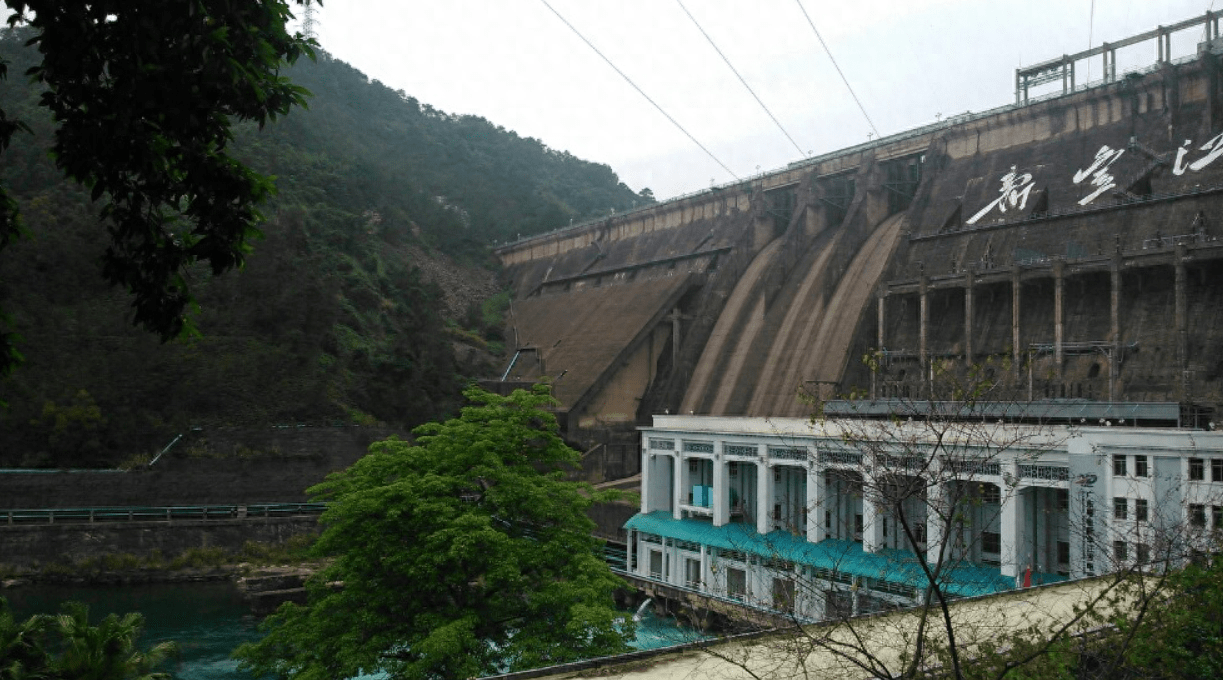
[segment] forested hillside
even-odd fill
[[[286,74],[313,92],[309,111],[299,110],[261,130],[239,127],[232,146],[251,167],[277,177],[278,194],[262,209],[268,219],[244,269],[215,279],[202,267],[191,282],[201,306],[193,317],[200,336],[163,345],[157,338],[131,326],[128,294],[103,284],[99,262],[107,237],[86,190],[62,178],[46,152],[51,136],[50,120],[36,105],[39,94],[21,75],[33,60],[19,31],[0,37],[0,56],[9,61],[9,79],[0,85],[0,108],[31,126],[0,158],[0,172],[20,205],[28,234],[0,254],[0,308],[10,314],[26,362],[0,385],[0,466],[35,465],[61,467],[107,465],[156,450],[190,426],[385,423],[410,427],[452,410],[464,379],[494,370],[505,296],[498,296],[488,245],[643,203],[608,167],[580,160],[475,117],[449,115],[367,79],[349,65],[321,54],[316,64],[304,60]]]

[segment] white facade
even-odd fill
[[[938,433],[929,424],[852,421],[818,423],[803,419],[656,416],[653,427],[642,428],[641,514],[630,520],[629,569],[637,576],[770,609],[794,610],[807,618],[914,603],[927,583],[914,556],[947,566],[947,591],[961,596],[1101,573],[1205,544],[1212,528],[1223,529],[1223,435],[1196,431],[968,424]]]

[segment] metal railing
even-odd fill
[[[129,506],[72,508],[0,509],[0,525],[70,524],[161,521],[165,522],[195,520],[217,520],[303,516],[314,516],[322,513],[327,508],[327,503],[265,503],[261,504],[233,505],[162,506]]]

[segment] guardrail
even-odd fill
[[[73,524],[80,524],[152,521],[218,520],[302,516],[317,516],[327,508],[327,503],[265,503],[263,504],[191,506],[133,506],[80,508],[0,509],[0,525]]]

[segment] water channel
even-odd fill
[[[56,613],[62,601],[73,600],[89,604],[91,619],[96,621],[109,613],[142,612],[146,621],[146,629],[140,643],[143,648],[164,640],[175,640],[179,645],[181,654],[171,670],[176,680],[235,680],[250,677],[237,671],[237,663],[228,656],[241,643],[258,639],[257,618],[250,614],[236,588],[231,583],[192,583],[188,584],[159,584],[113,587],[75,586],[32,586],[0,590],[0,597],[7,598],[18,616],[23,618],[34,613]],[[654,616],[646,611],[637,623],[637,639],[632,645],[639,649],[652,649],[688,642],[698,638],[699,634],[689,628],[678,626],[674,620]]]

